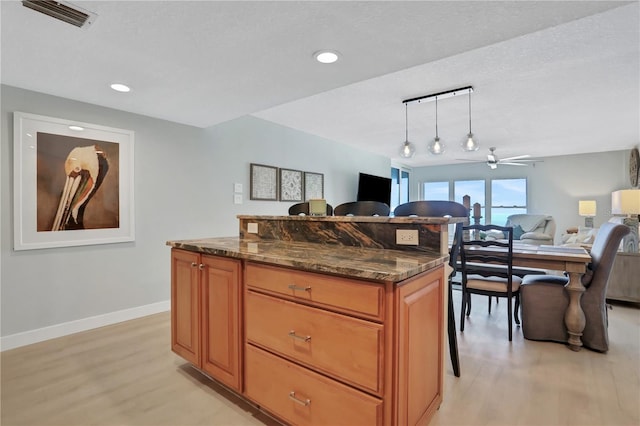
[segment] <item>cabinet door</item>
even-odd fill
[[[196,253],[173,249],[171,260],[171,347],[173,351],[196,366],[200,365],[200,307],[199,302],[200,298],[199,273],[199,265],[200,255]]]
[[[202,369],[214,378],[240,392],[240,384],[241,355],[240,332],[240,260],[203,255],[201,261],[204,267],[201,273],[202,344]]]
[[[398,288],[397,324],[398,328],[398,380],[396,400],[397,406],[397,424],[404,425],[427,424],[442,400],[443,333],[444,292],[444,269],[440,267],[436,269],[409,280]]]

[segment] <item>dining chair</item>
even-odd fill
[[[441,200],[422,200],[401,204],[394,209],[394,216],[414,216],[437,217],[449,216],[456,217],[469,217],[469,210],[463,205],[457,202]]]
[[[585,319],[585,326],[581,339],[584,346],[599,352],[607,352],[609,347],[606,294],[610,274],[620,242],[630,231],[628,226],[608,222],[601,225],[590,251],[592,260],[587,271],[582,278],[582,283],[586,288],[581,297],[581,304]],[[567,343],[568,333],[564,318],[569,302],[569,296],[564,287],[568,284],[568,278],[564,276],[542,275],[544,276],[525,276],[521,285],[523,334],[526,339]]]
[[[507,298],[508,336],[512,342],[512,322],[520,324],[518,313],[520,302],[519,290],[522,279],[513,274],[513,228],[489,224],[487,225],[471,225],[463,227],[464,237],[460,246],[460,251],[462,283],[462,299],[460,332],[464,332],[465,322],[465,317],[470,315],[468,308],[472,294],[500,297]],[[506,238],[499,240],[487,240],[481,239],[481,234],[485,234],[489,231],[501,231]],[[515,297],[515,315],[512,302]]]
[[[448,313],[447,325],[450,356],[455,377],[460,377],[460,365],[457,341],[455,319],[455,314],[452,295],[453,278],[457,273],[459,262],[460,244],[462,240],[462,235],[463,223],[455,224],[452,242],[449,254],[449,264],[451,271],[448,277],[448,305],[447,309]],[[454,217],[463,217],[468,218],[469,214],[469,210],[463,205],[457,202],[440,200],[421,200],[402,204],[394,209],[394,216],[414,216],[437,217],[449,216]]]
[[[289,207],[288,212],[289,215],[301,215],[299,214],[309,215],[309,202],[302,202],[293,205]],[[329,204],[327,204],[326,209],[326,216],[333,216],[333,207]]]
[[[377,201],[356,201],[354,202],[349,202],[338,205],[334,209],[334,216],[388,216],[390,212],[390,207],[385,203]]]

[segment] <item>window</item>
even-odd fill
[[[500,225],[504,225],[508,216],[514,214],[527,213],[527,183],[525,178],[520,179],[500,179],[492,180],[491,185],[491,222]]]
[[[449,193],[449,181],[442,181],[440,182],[424,182],[423,187],[423,200],[450,200]]]
[[[398,205],[405,203],[409,201],[409,171],[400,168],[392,167],[391,172],[392,185],[391,186],[391,202],[390,209],[392,213]]]
[[[480,203],[481,224],[489,223],[504,225],[509,215],[527,213],[527,182],[525,178],[516,178],[514,179],[474,180],[462,180],[453,182],[453,196],[450,196],[450,186],[451,182],[445,181],[423,182],[423,200],[453,200],[463,205],[463,196],[470,195],[470,217],[473,223],[473,204]]]

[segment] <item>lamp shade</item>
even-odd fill
[[[580,200],[579,203],[579,215],[582,216],[588,216],[586,217],[595,216],[596,214],[596,201],[594,200]]]
[[[629,189],[625,190],[620,190],[612,192],[612,214],[629,215],[636,215],[640,214],[640,189]]]

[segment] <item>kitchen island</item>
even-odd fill
[[[446,255],[439,250],[450,220],[445,218],[422,218],[411,221],[406,218],[319,218],[240,216],[240,237],[169,241],[172,251],[172,350],[208,375],[287,424],[402,425],[427,424],[442,401],[445,280]],[[418,229],[422,238],[430,239],[417,247],[393,247],[394,241],[380,237],[408,227]],[[329,243],[309,242],[320,231]]]

